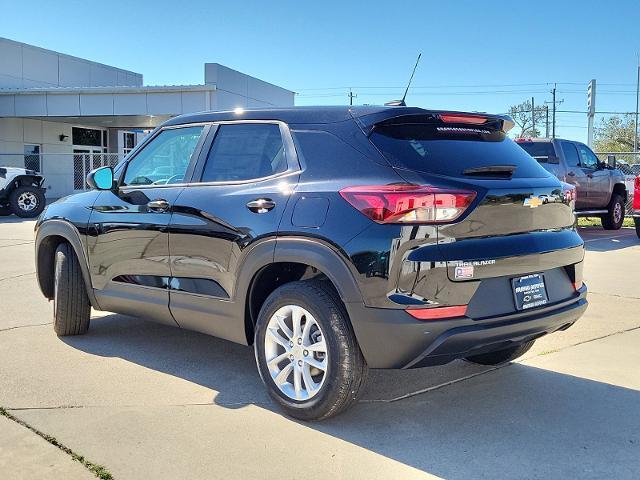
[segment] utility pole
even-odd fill
[[[533,96],[531,100],[532,110],[532,137],[536,137],[536,133],[535,116],[535,101]]]
[[[349,98],[349,104],[352,105],[353,105],[353,99],[357,97],[357,96],[358,95],[353,93],[351,88],[350,87],[348,96]]]
[[[593,146],[593,138],[594,122],[596,103],[596,80],[592,79],[589,83],[587,92],[588,128],[587,136],[588,138],[588,146],[592,148]]]
[[[556,101],[556,90],[557,84],[554,83],[554,87],[551,91],[552,97],[552,102],[545,102],[545,104],[552,103],[552,138],[556,139],[555,138],[556,122],[556,105],[563,103],[564,100],[560,100]],[[547,111],[547,119],[548,117],[548,109]],[[548,131],[547,134],[548,137]]]
[[[545,132],[545,137],[548,138],[549,136],[549,112],[548,105],[545,105],[545,125],[546,123]]]
[[[639,113],[640,91],[640,57],[638,60],[637,73],[636,96],[635,124],[634,147],[634,152],[638,151],[637,150],[638,144],[638,117]]]

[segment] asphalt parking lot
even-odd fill
[[[119,315],[96,313],[87,336],[58,339],[51,328],[51,307],[36,287],[33,256],[33,222],[11,217],[0,219],[0,405],[12,418],[0,416],[0,478],[95,478],[94,474],[77,461],[26,427],[40,431],[118,479],[233,478],[437,478],[638,478],[640,458],[640,242],[631,228],[612,233],[597,228],[580,230],[588,246],[584,277],[590,289],[590,309],[572,329],[541,339],[523,359],[498,369],[458,362],[442,367],[409,371],[372,371],[364,400],[346,413],[327,422],[306,424],[285,418],[266,395],[257,373],[251,349],[206,336]]]

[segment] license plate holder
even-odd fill
[[[527,310],[543,306],[549,303],[544,278],[544,274],[537,273],[511,279],[515,303],[517,310]]]

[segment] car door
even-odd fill
[[[588,192],[589,203],[591,208],[606,208],[609,201],[609,197],[611,189],[609,184],[610,180],[609,171],[600,167],[600,161],[588,146],[582,144],[578,144],[578,148],[580,155],[582,165],[587,175],[589,185]]]
[[[577,195],[576,202],[576,209],[582,209],[591,208],[587,194],[589,186],[587,174],[581,167],[580,156],[576,147],[573,142],[565,141],[561,141],[560,143],[565,162],[566,173],[564,181],[575,186]]]
[[[90,217],[88,251],[92,284],[96,290],[96,296],[102,309],[126,314],[146,316],[164,323],[175,325],[168,307],[168,285],[170,274],[168,240],[168,227],[173,205],[183,188],[185,176],[193,172],[192,160],[198,150],[207,128],[202,124],[182,127],[161,128],[122,168],[117,187],[113,190],[101,192],[95,203]]]
[[[247,251],[259,241],[274,239],[291,191],[297,182],[299,168],[290,132],[282,122],[222,122],[212,127],[195,169],[194,178],[177,199],[171,220],[169,240],[171,261],[170,310],[180,326],[246,344],[244,324],[244,305],[237,302],[236,284],[238,271]],[[267,248],[274,250],[275,242]]]

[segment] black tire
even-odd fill
[[[54,331],[59,336],[80,335],[86,333],[89,327],[90,317],[90,305],[79,261],[72,247],[68,243],[63,243],[58,246],[55,255],[54,300]]]
[[[364,388],[368,369],[354,334],[344,306],[331,287],[322,281],[311,280],[291,282],[276,289],[265,301],[260,311],[256,327],[254,347],[259,373],[270,395],[283,409],[291,417],[307,421],[327,419],[340,413],[357,401]],[[313,316],[323,332],[328,355],[324,381],[315,395],[306,400],[296,400],[286,395],[278,388],[269,371],[265,354],[265,337],[269,321],[277,310],[288,305],[292,305],[302,307]]]
[[[617,194],[613,194],[608,209],[608,213],[601,217],[601,221],[602,225],[605,230],[617,230],[621,228],[624,222],[625,206],[623,197]]]
[[[634,219],[636,233],[638,237],[639,239],[640,237],[640,218],[636,217]]]
[[[478,355],[467,357],[464,359],[470,362],[482,365],[489,365],[491,366],[504,364],[514,360],[522,356],[534,345],[535,341],[530,341],[514,347]]]
[[[41,189],[31,186],[22,186],[14,189],[9,196],[9,205],[13,213],[22,218],[30,218],[37,217],[44,210],[46,199]],[[27,205],[32,205],[35,201],[35,206],[27,210],[20,205],[27,202]],[[29,196],[21,202],[20,200],[23,195]]]

